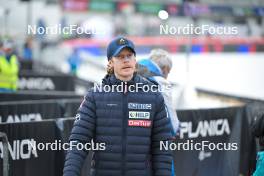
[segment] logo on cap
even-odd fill
[[[125,39],[121,38],[118,42],[119,45],[123,45],[127,43],[127,41]]]

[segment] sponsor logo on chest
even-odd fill
[[[141,127],[150,127],[151,125],[151,121],[149,120],[128,120],[128,126],[132,126],[136,127],[134,126]]]
[[[152,108],[151,104],[146,104],[132,103],[128,103],[128,109],[152,109]]]
[[[129,111],[129,119],[150,119],[150,112],[135,111]]]

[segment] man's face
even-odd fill
[[[110,62],[111,67],[115,68],[114,69],[114,72],[116,76],[120,79],[126,80],[128,78],[132,78],[133,74],[135,70],[136,64],[136,59],[134,54],[129,48],[125,48],[121,50],[119,54],[111,59]]]
[[[13,54],[12,53],[13,50],[10,48],[5,48],[4,50],[6,54],[7,55]]]

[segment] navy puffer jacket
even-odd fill
[[[103,85],[108,87],[113,85],[132,86],[130,91],[117,92],[114,87],[110,93],[108,89],[101,91],[94,89],[90,90],[86,96],[78,111],[77,118],[74,124],[70,137],[70,141],[74,141],[84,143],[89,143],[92,139],[96,143],[105,143],[105,150],[98,150],[94,151],[94,156],[91,165],[91,176],[171,176],[171,169],[172,155],[170,150],[160,150],[160,141],[168,141],[171,137],[171,129],[170,122],[167,116],[162,95],[156,91],[145,92],[140,88],[138,92],[133,92],[133,85],[146,85],[150,86],[152,84],[136,74],[130,81],[125,84],[113,75],[103,79]],[[68,151],[65,162],[64,169],[64,176],[80,176],[82,166],[88,151],[73,149]]]

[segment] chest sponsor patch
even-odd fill
[[[149,120],[128,120],[128,126],[132,126],[145,127],[150,127],[151,125],[151,121]]]
[[[150,112],[135,111],[129,111],[129,119],[150,119]]]
[[[128,109],[152,109],[152,105],[150,104],[146,104],[132,103],[128,103]]]

